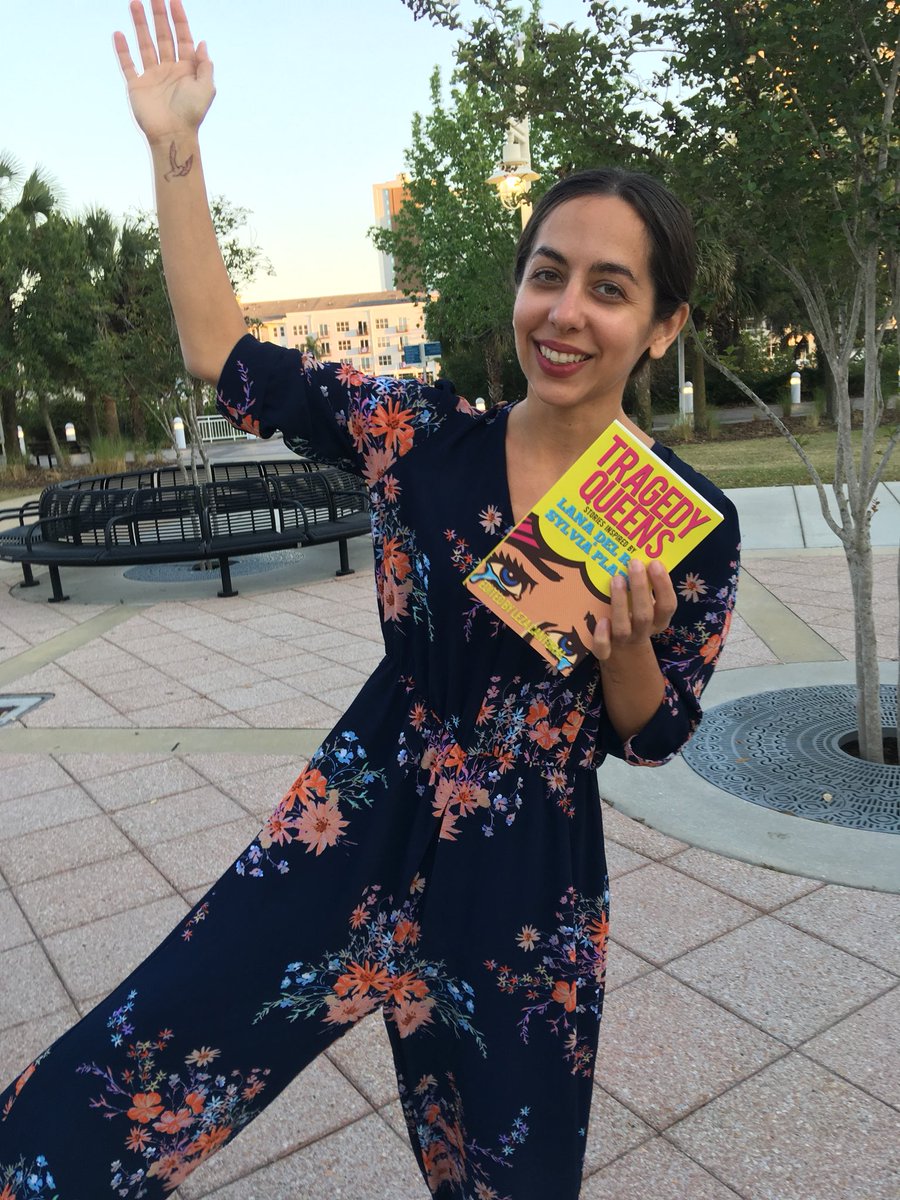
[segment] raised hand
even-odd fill
[[[624,577],[620,575],[613,578],[609,615],[598,619],[591,652],[602,662],[607,661],[614,652],[626,647],[636,647],[646,643],[652,635],[662,632],[668,625],[677,608],[677,599],[670,577],[661,564],[655,562],[646,567],[640,560],[633,558],[630,563],[627,591]]]
[[[165,0],[151,0],[155,37],[151,34],[142,0],[133,0],[130,6],[143,72],[137,73],[124,33],[114,33],[114,45],[127,86],[130,105],[137,121],[150,143],[174,144],[180,134],[196,132],[214,98],[213,69],[204,41],[195,46],[181,0],[171,0],[171,25]],[[170,168],[176,174],[185,168],[175,156]]]

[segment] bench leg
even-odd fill
[[[336,573],[336,576],[344,576],[350,574],[355,573],[349,564],[348,547],[347,539],[343,538],[338,541],[339,548],[340,568]]]
[[[20,586],[24,588],[39,586],[40,581],[34,579],[31,563],[23,562],[21,564],[24,578],[23,582]]]
[[[70,598],[62,592],[59,570],[57,564],[50,564],[49,571],[53,594],[48,600],[49,603],[58,603],[66,601]]]
[[[227,598],[238,595],[238,591],[233,589],[229,564],[227,556],[222,556],[218,559],[223,587],[218,593],[219,597]]]

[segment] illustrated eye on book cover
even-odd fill
[[[612,577],[627,574],[630,558],[661,562],[669,572],[722,521],[723,515],[620,422],[615,420],[539,501],[529,513],[467,576],[464,586],[565,676],[588,655],[597,619],[610,599]]]

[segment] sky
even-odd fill
[[[378,256],[365,233],[374,222],[371,185],[402,172],[414,111],[428,111],[428,81],[435,65],[449,76],[456,35],[414,17],[398,0],[185,0],[194,38],[207,41],[214,64],[217,96],[200,132],[207,187],[252,213],[245,236],[260,246],[275,270],[243,290],[247,301],[379,290]],[[137,57],[127,0],[0,0],[0,45],[4,51],[0,81],[0,153],[12,156],[25,175],[38,165],[57,183],[70,216],[101,205],[120,217],[153,207],[149,154],[130,113],[112,42],[113,29],[124,30]],[[585,0],[544,0],[545,20],[585,22]],[[474,0],[461,0],[462,18],[475,14]],[[498,129],[498,158],[504,133]]]

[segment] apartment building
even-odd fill
[[[301,298],[241,304],[251,333],[260,340],[302,350],[314,346],[317,356],[324,360],[348,362],[367,374],[414,377],[422,371],[419,365],[404,366],[403,347],[426,341],[423,301],[410,299],[401,292],[395,290],[358,294]]]

